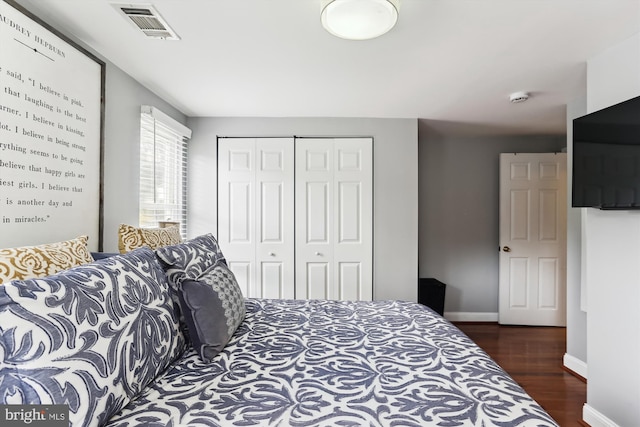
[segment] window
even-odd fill
[[[139,219],[139,227],[159,227],[163,221],[179,222],[182,236],[186,236],[187,226],[186,203],[187,191],[187,141],[191,135],[190,130],[170,117],[153,107],[143,106],[141,112],[140,158]]]

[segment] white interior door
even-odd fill
[[[372,263],[372,189],[373,185],[372,164],[372,138],[355,138],[333,139],[296,139],[296,298],[355,300],[371,300],[373,296]]]
[[[566,320],[566,153],[508,153],[500,156],[500,244],[499,323],[504,324],[565,326]]]
[[[294,291],[294,191],[293,187],[294,171],[293,138],[220,138],[218,142],[218,215],[219,225],[218,238],[221,249],[245,296],[260,298],[294,298]]]

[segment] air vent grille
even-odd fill
[[[162,30],[166,31],[166,29],[162,23],[154,17],[150,17],[136,16],[129,15],[129,17],[140,29],[145,30]]]
[[[179,36],[169,26],[157,11],[150,5],[146,5],[134,8],[129,5],[114,4],[114,7],[124,16],[128,18],[127,20],[132,23],[146,36],[150,38],[168,40],[180,40]]]

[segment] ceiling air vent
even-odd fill
[[[128,21],[132,23],[149,38],[168,40],[180,40],[180,37],[169,26],[157,11],[150,5],[144,5],[114,4],[121,14],[125,16]]]

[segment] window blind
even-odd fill
[[[191,134],[190,130],[153,107],[143,106],[141,111],[139,202],[139,227],[158,227],[161,221],[172,221],[179,222],[182,237],[186,236],[187,230],[187,141]]]

